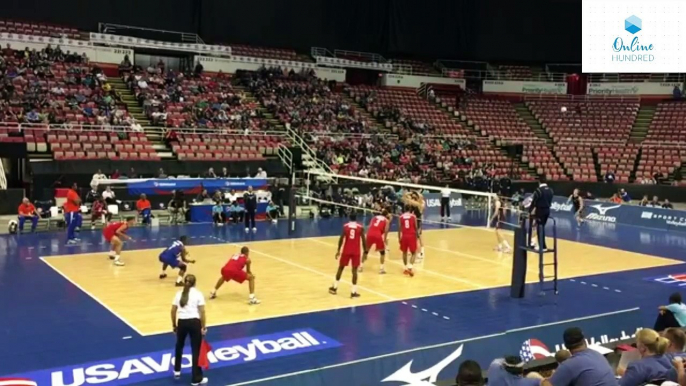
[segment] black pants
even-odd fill
[[[245,227],[248,228],[254,228],[255,226],[255,210],[246,210],[245,215]]]
[[[231,216],[230,214],[231,219],[234,224],[241,222],[243,222],[244,214],[244,212],[231,212]]]
[[[214,223],[218,224],[227,222],[226,221],[226,217],[225,213],[213,213],[213,217]]]
[[[550,214],[549,210],[547,211],[539,211],[538,208],[534,217],[538,241],[539,243],[539,248],[547,249],[545,237],[545,227]]]
[[[441,197],[441,209],[440,214],[441,212],[441,217],[450,217],[450,198],[448,197]]]
[[[269,218],[273,220],[279,218],[279,213],[278,209],[275,209],[268,212],[268,214]]]
[[[654,326],[654,330],[660,332],[666,329],[671,327],[675,327],[679,328],[681,327],[679,323],[672,312],[668,310],[659,312]]]
[[[175,348],[175,356],[174,371],[178,372],[181,371],[181,365],[183,350],[185,343],[186,337],[190,336],[192,355],[192,383],[197,383],[201,382],[203,378],[203,374],[202,370],[198,365],[200,349],[202,341],[202,327],[199,319],[179,319],[177,329],[177,340]]]

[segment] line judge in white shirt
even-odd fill
[[[175,349],[174,378],[180,379],[181,363],[186,337],[190,335],[192,354],[192,379],[191,386],[199,385],[208,383],[208,378],[203,376],[202,370],[198,364],[201,346],[203,337],[206,333],[205,299],[202,293],[195,288],[196,280],[195,275],[187,275],[184,280],[184,288],[175,295],[172,305],[171,315],[173,330],[176,334],[177,338]]]
[[[448,184],[441,191],[441,210],[440,208],[441,219],[450,219],[450,201],[451,191]]]

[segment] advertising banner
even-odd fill
[[[653,82],[631,83],[607,83],[601,82],[599,83],[589,83],[587,89],[588,95],[653,95],[668,96],[672,95],[673,89],[676,86],[681,88],[682,84],[678,82],[671,82],[663,83]]]
[[[210,194],[217,190],[225,190],[229,189],[244,190],[251,186],[255,189],[260,189],[268,186],[268,181],[265,179],[235,179],[152,179],[128,181],[128,190],[129,194],[134,195],[146,194],[147,195],[168,195],[175,190],[180,190],[187,194],[199,194],[203,189],[207,189]]]
[[[428,194],[424,194],[425,207],[424,214],[426,216],[440,216],[440,211],[441,195],[438,193],[430,193]],[[461,194],[457,193],[452,193],[450,199],[450,203],[451,213],[457,213],[464,212],[464,207]]]
[[[567,94],[567,82],[548,82],[526,81],[511,81],[489,80],[483,80],[483,93],[505,93],[528,94]]]
[[[588,221],[592,222],[610,224],[622,224],[640,226],[650,228],[663,229],[673,231],[686,231],[686,211],[653,207],[645,207],[627,204],[619,204],[590,200],[585,200],[583,217]],[[555,196],[551,210],[556,213],[556,217],[562,214],[570,217],[574,216],[573,207],[566,197]]]
[[[382,76],[381,83],[384,86],[406,87],[417,88],[421,86],[424,83],[455,85],[465,89],[466,87],[466,79],[435,76],[404,75],[392,73],[394,74],[385,74]]]

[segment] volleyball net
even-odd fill
[[[321,216],[344,216],[354,212],[364,215],[379,214],[384,208],[392,215],[397,216],[401,214],[405,205],[413,202],[422,201],[422,219],[425,224],[457,224],[489,228],[498,194],[491,191],[488,185],[475,186],[476,190],[457,189],[446,186],[425,185],[411,182],[382,180],[358,176],[342,175],[310,170],[305,176],[304,188],[298,192],[297,197],[300,204],[316,206]],[[502,207],[511,208],[508,199],[501,198]],[[330,184],[322,181],[337,181]]]

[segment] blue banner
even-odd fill
[[[429,193],[424,195],[425,208],[424,214],[428,216],[440,216],[441,198],[441,194],[437,193]],[[451,213],[461,213],[464,211],[464,207],[461,194],[457,193],[452,193],[450,197],[450,205]]]
[[[623,224],[674,231],[686,231],[686,211],[653,207],[648,207],[626,204],[617,204],[609,202],[604,202],[592,200],[584,200],[583,218],[588,221],[611,224]],[[574,213],[573,205],[569,203],[567,197],[555,196],[551,209],[555,212],[557,217],[561,214],[573,217]]]
[[[175,190],[180,190],[187,194],[199,194],[203,189],[207,189],[210,194],[217,190],[226,190],[235,189],[240,191],[245,190],[251,185],[254,189],[263,189],[269,186],[267,179],[242,179],[234,178],[232,179],[152,179],[136,182],[132,182],[128,184],[128,188],[129,194],[134,195],[146,194],[147,195],[168,195]]]

